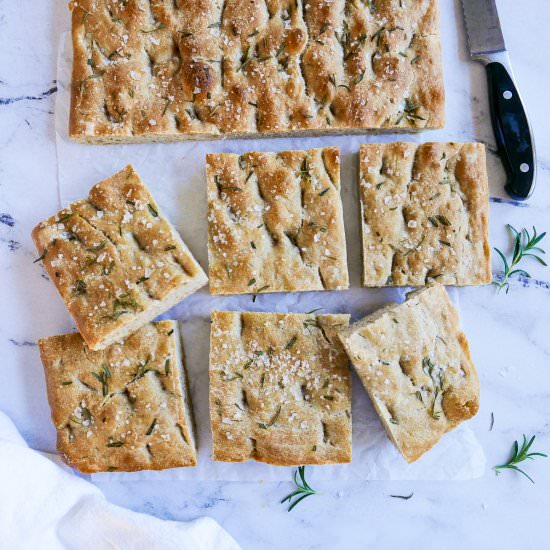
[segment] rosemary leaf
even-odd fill
[[[281,406],[279,406],[276,412],[268,424],[262,423],[258,423],[258,426],[263,429],[267,429],[274,425],[279,417],[281,412]]]
[[[74,289],[74,294],[77,296],[85,294],[87,290],[87,285],[84,281],[79,279],[75,282]]]
[[[404,500],[408,500],[413,497],[414,493],[415,492],[412,492],[408,495],[388,495],[392,498],[395,498]]]
[[[155,418],[152,422],[145,435],[149,436],[150,435],[151,435],[157,424],[157,418]]]
[[[146,373],[150,371],[152,369],[147,365],[149,365],[151,358],[150,354],[145,361],[145,362],[139,364],[139,365],[133,377],[130,382],[131,383],[143,377]]]
[[[167,27],[165,26],[167,25],[161,24],[156,27],[149,29],[140,29],[140,32],[144,34],[147,34],[155,32],[163,29]]]
[[[223,378],[224,381],[233,381],[237,379],[243,379],[243,375],[239,373],[235,373],[231,376],[226,375]]]
[[[36,263],[44,260],[46,256],[47,252],[47,249],[44,249],[41,255],[32,262],[35,263]]]
[[[73,216],[74,216],[74,212],[71,212],[64,215],[57,220],[57,223],[63,223],[69,219]]]
[[[97,245],[93,247],[87,248],[86,250],[90,252],[96,252],[104,248],[107,243],[107,241],[108,240],[104,239]]]
[[[287,350],[291,349],[293,347],[297,340],[297,336],[296,335],[292,337],[286,345],[285,348]]]

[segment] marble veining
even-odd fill
[[[18,96],[14,97],[0,98],[0,106],[5,105],[9,105],[16,102],[23,101],[40,101],[44,99],[57,92],[57,87],[53,85],[53,87],[37,95],[28,95]]]
[[[510,471],[497,476],[488,468],[483,478],[472,482],[320,482],[314,486],[323,494],[306,499],[290,515],[279,501],[293,489],[291,483],[265,483],[120,481],[97,483],[109,499],[117,504],[172,520],[188,520],[205,514],[216,518],[246,548],[348,549],[355,548],[511,548],[538,549],[548,547],[547,520],[550,489],[550,460],[540,459],[525,466],[536,481],[534,485]],[[32,263],[36,256],[29,234],[37,220],[43,219],[59,208],[54,126],[54,108],[58,37],[70,25],[65,2],[35,0],[27,10],[22,3],[0,1],[0,282],[0,342],[1,362],[0,408],[10,415],[30,445],[49,452],[55,448],[55,432],[50,423],[42,370],[35,342],[40,337],[75,329],[48,278]],[[536,448],[550,453],[550,291],[550,270],[532,261],[524,266],[533,277],[513,279],[508,295],[491,287],[459,290],[463,324],[481,380],[481,410],[470,423],[486,452],[489,466],[507,459],[512,442],[524,433],[537,436]],[[538,155],[538,189],[528,203],[512,202],[502,190],[504,174],[498,159],[490,125],[483,66],[469,62],[458,0],[442,0],[443,51],[447,86],[447,128],[414,136],[414,140],[478,140],[487,144],[491,186],[490,244],[510,253],[512,242],[504,224],[550,231],[550,132],[547,126],[547,91],[550,87],[550,75],[547,53],[550,49],[550,11],[545,0],[532,0],[528,3],[496,0],[515,74],[532,120]],[[496,257],[493,265],[496,278],[502,266]],[[409,501],[390,497],[413,494]],[[29,392],[29,379],[36,381]]]

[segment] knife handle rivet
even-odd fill
[[[529,164],[525,163],[522,163],[520,166],[520,171],[524,173],[527,173],[529,170],[530,169]]]
[[[513,95],[511,91],[507,90],[503,92],[503,95],[504,99],[508,100],[512,98]]]

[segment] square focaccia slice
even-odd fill
[[[437,443],[444,434],[477,413],[479,405],[479,384],[477,374],[471,359],[466,337],[460,329],[458,316],[443,285],[433,285],[409,294],[405,303],[386,306],[340,332],[340,338],[390,438],[408,462],[413,462]]]
[[[363,285],[368,287],[391,286],[423,286],[432,282],[458,286],[487,284],[491,282],[490,250],[488,236],[488,185],[484,145],[477,143],[389,143],[362,145],[360,151],[360,181],[359,186],[363,248]]]
[[[162,214],[148,189],[130,165],[123,170],[94,186],[86,199],[75,202],[52,217],[35,227],[32,236],[45,268],[72,316],[80,333],[91,350],[103,349],[125,337],[170,308],[207,283],[206,275],[176,231]]]
[[[277,153],[207,154],[208,207],[209,237],[208,241],[210,289],[213,294],[234,294],[266,292],[302,291],[343,289],[348,287],[347,259],[340,187],[340,162],[338,148],[330,148],[299,151],[288,151]]]
[[[233,312],[213,311],[212,316],[210,362],[210,410],[213,441],[213,458],[218,461],[239,462],[251,459],[276,465],[326,464],[351,462],[351,385],[348,359],[337,337],[337,330],[348,325],[349,315],[329,315]]]
[[[90,351],[78,333],[49,337],[39,341],[40,354],[44,367],[52,419],[57,431],[57,448],[64,461],[84,473],[115,471],[157,470],[196,465],[196,446],[189,389],[185,371],[183,350],[176,321],[161,321],[156,323],[149,323],[127,338],[124,343],[118,343],[100,351]]]

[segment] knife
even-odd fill
[[[527,199],[534,190],[536,174],[536,166],[534,142],[530,125],[513,77],[511,66],[500,25],[495,0],[462,0],[471,58],[485,65],[488,82],[489,101],[492,124],[500,156],[507,174],[506,190],[509,195],[520,200]]]

